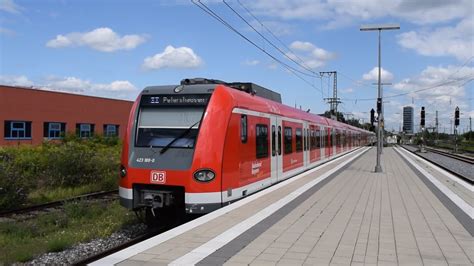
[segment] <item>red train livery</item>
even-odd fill
[[[367,144],[373,139],[373,133],[316,115],[283,105],[278,94],[251,83],[226,83],[221,81],[202,79],[182,80],[181,85],[155,86],[145,88],[132,107],[125,138],[121,160],[121,175],[119,191],[121,204],[130,209],[138,209],[145,208],[149,214],[159,217],[165,213],[207,213],[318,165],[330,159]]]

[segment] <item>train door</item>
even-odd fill
[[[310,159],[309,152],[309,136],[310,138],[309,131],[309,126],[307,122],[304,122],[303,125],[303,157],[304,167],[307,167],[309,164],[309,157]]]
[[[337,132],[335,128],[331,128],[331,140],[332,152],[332,156],[336,155],[337,153]]]
[[[321,159],[324,159],[326,156],[326,141],[327,143],[325,136],[326,136],[325,131],[326,130],[325,127],[321,126],[319,129],[320,133],[318,137],[320,138],[320,153]]]
[[[329,128],[325,128],[325,132],[326,146],[326,157],[328,158],[332,156],[332,144],[333,146],[332,137],[332,132],[331,128],[327,127]]]
[[[283,131],[281,118],[272,115],[271,120],[271,136],[270,140],[271,152],[271,182],[276,183],[282,177],[283,173],[283,162],[282,158],[283,156],[282,137]]]

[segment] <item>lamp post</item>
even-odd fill
[[[363,25],[360,27],[360,31],[371,31],[378,30],[378,87],[377,108],[377,112],[379,118],[377,122],[378,123],[377,132],[377,157],[375,169],[375,172],[382,172],[382,168],[380,162],[381,150],[382,144],[381,127],[383,127],[382,120],[382,101],[381,78],[381,30],[393,30],[400,29],[399,24],[386,24],[382,25]]]

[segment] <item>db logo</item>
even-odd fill
[[[162,171],[152,171],[151,174],[151,183],[162,183],[160,184],[166,183],[166,172]]]

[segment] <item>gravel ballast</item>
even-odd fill
[[[145,233],[148,228],[143,224],[134,224],[136,225],[131,225],[114,233],[109,237],[95,239],[87,243],[83,243],[79,244],[60,252],[46,253],[26,263],[26,265],[70,265],[90,256],[117,246],[124,243]]]

